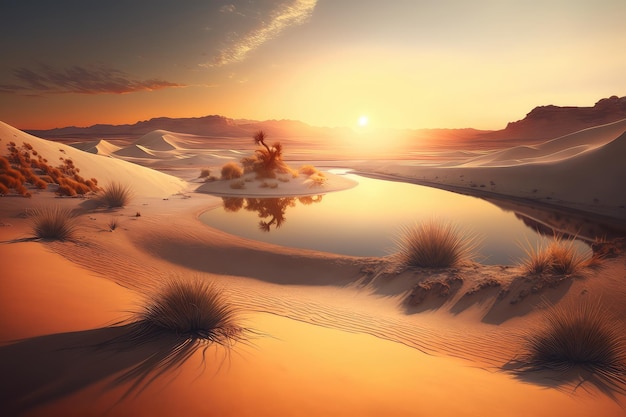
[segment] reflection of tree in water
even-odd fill
[[[259,198],[223,197],[223,206],[225,211],[230,212],[237,212],[243,208],[248,211],[255,211],[262,220],[259,221],[259,229],[267,232],[271,231],[272,227],[276,229],[282,226],[286,221],[285,213],[288,207],[295,207],[297,201],[304,205],[310,205],[314,203],[318,203],[322,201],[323,195],[315,196],[289,197],[265,198]]]

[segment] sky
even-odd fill
[[[294,119],[316,126],[355,127],[359,123],[388,128],[455,128],[502,129],[510,121],[520,120],[537,105],[591,106],[603,97],[626,95],[626,24],[626,1],[622,0],[262,0],[104,0],[0,0],[0,120],[22,129],[133,123],[155,117],[197,117],[216,114],[236,119]]]

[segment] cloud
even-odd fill
[[[133,79],[127,74],[122,71],[101,66],[74,66],[60,70],[47,65],[41,65],[34,70],[23,67],[14,70],[14,76],[21,82],[17,84],[0,84],[0,92],[34,95],[53,94],[67,94],[71,93],[86,94],[120,94],[144,91],[151,91],[176,87],[184,87],[186,86],[158,79],[138,80]]]
[[[204,65],[211,67],[220,66],[243,61],[250,52],[256,49],[266,42],[277,37],[287,28],[300,25],[304,23],[310,18],[317,3],[317,0],[294,0],[286,4],[283,4],[273,11],[268,20],[264,21],[262,25],[236,41],[232,46],[222,50],[214,57],[213,61]]]
[[[227,4],[229,5],[225,5],[220,8],[220,12],[225,13],[231,13],[235,12],[236,8],[236,6],[232,4]]]

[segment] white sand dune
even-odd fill
[[[586,129],[532,146],[519,146],[491,153],[468,160],[458,166],[468,167],[487,166],[513,166],[518,165],[551,162],[558,162],[605,145],[614,139],[626,130],[626,118],[619,121],[596,127]]]
[[[180,144],[181,140],[177,137],[175,133],[164,130],[155,130],[139,138],[134,144],[156,151],[165,151],[176,150],[181,148]]]
[[[110,156],[117,151],[122,148],[106,140],[98,140],[96,141],[86,142],[82,142],[74,144],[72,146],[83,151],[99,155]]]
[[[38,138],[14,128],[0,121],[0,146],[5,146],[11,141],[15,142],[18,146],[27,143],[31,144],[36,151],[53,165],[61,158],[70,158],[80,170],[80,175],[86,178],[96,178],[101,187],[113,182],[121,182],[131,187],[138,196],[152,196],[165,197],[182,191],[188,188],[188,184],[184,181],[175,177],[115,158],[108,158],[80,150],[74,147]]]

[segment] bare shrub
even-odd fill
[[[525,272],[529,274],[541,274],[548,273],[560,275],[570,275],[578,271],[586,265],[587,261],[584,255],[578,252],[574,244],[575,240],[574,238],[567,239],[560,235],[556,235],[548,244],[540,244],[534,247],[527,243],[523,248],[525,252],[526,257],[520,261],[520,265]]]
[[[99,192],[96,199],[99,204],[111,208],[125,207],[129,203],[132,197],[132,190],[127,186],[117,182],[113,182]]]
[[[463,231],[458,227],[450,223],[446,223],[440,220],[433,219],[402,228],[400,235],[396,239],[397,252],[395,256],[396,262],[407,267],[431,267],[442,268],[460,265],[471,260],[479,243],[477,236],[467,231]]]
[[[56,206],[52,207],[47,207],[39,208],[32,211],[31,215],[32,229],[35,236],[42,239],[57,240],[68,240],[72,238],[76,230],[76,220],[71,210],[61,208]]]
[[[212,342],[227,346],[240,339],[243,330],[237,323],[237,310],[227,302],[222,292],[209,282],[198,278],[187,280],[179,278],[168,278],[154,294],[150,295],[141,311],[136,314],[136,322],[141,324],[149,331],[167,333],[192,341]]]
[[[531,331],[525,335],[525,352],[518,360],[512,361],[510,368],[519,373],[542,371],[551,371],[564,377],[572,371],[578,371],[583,380],[593,377],[602,384],[623,390],[626,386],[626,338],[624,334],[624,323],[612,316],[609,309],[598,301],[583,299],[576,302],[565,302],[547,309],[542,320],[544,326],[536,331]]]
[[[221,169],[221,180],[230,180],[240,178],[243,174],[243,170],[240,166],[233,162],[227,162]]]
[[[302,165],[298,170],[299,173],[308,176],[314,175],[321,171],[319,171],[319,170],[312,165]]]
[[[239,180],[231,182],[230,187],[230,188],[235,189],[245,189],[246,185],[245,186],[245,181],[241,180]]]

